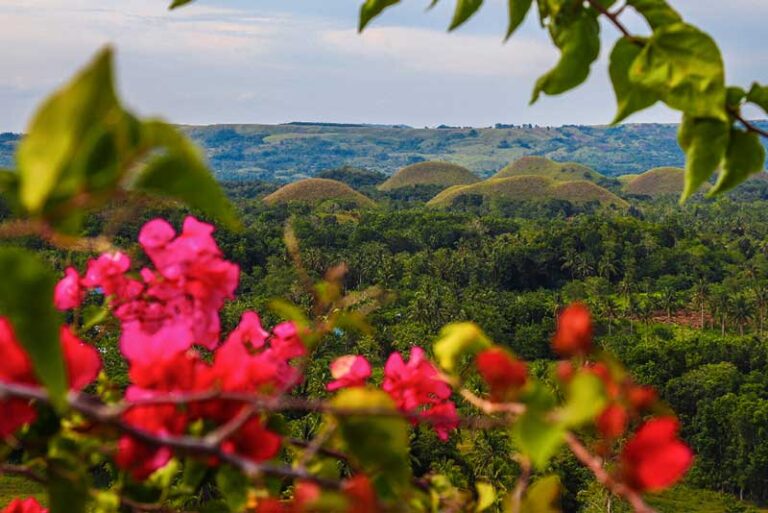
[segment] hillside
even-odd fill
[[[641,195],[655,197],[670,195],[680,195],[683,191],[685,180],[685,172],[682,168],[667,167],[653,168],[625,183],[624,190],[627,194]],[[701,190],[705,190],[709,188],[709,184],[704,184]]]
[[[587,180],[595,182],[606,177],[588,167],[577,163],[571,162],[559,163],[545,157],[535,156],[525,156],[516,160],[496,173],[492,178],[507,178],[515,176],[520,176],[531,175],[548,177],[558,181]]]
[[[468,186],[454,186],[442,192],[429,201],[427,205],[435,207],[450,207],[459,197],[480,196],[486,199],[491,198],[503,198],[511,200],[526,201],[549,200],[563,200],[578,204],[596,201],[604,205],[612,205],[624,208],[628,206],[626,202],[611,192],[591,182],[584,180],[579,180],[560,182],[547,177],[537,176],[517,176],[513,177],[492,179]]]
[[[464,167],[446,162],[423,162],[404,167],[379,186],[379,190],[386,191],[407,187],[430,185],[448,187],[456,185],[466,185],[478,182],[479,178]]]
[[[316,178],[311,178],[292,183],[284,186],[264,198],[264,202],[271,205],[283,203],[298,202],[317,204],[327,200],[335,200],[350,201],[361,207],[371,207],[375,205],[373,201],[345,184],[335,180]]]

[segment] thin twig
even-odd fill
[[[729,113],[738,121],[749,131],[756,133],[764,138],[768,138],[768,131],[761,128],[745,118],[737,108],[732,107],[728,107]]]
[[[622,483],[616,480],[606,471],[600,458],[591,454],[587,448],[571,433],[566,433],[566,441],[571,451],[581,463],[591,471],[599,483],[614,494],[626,500],[632,507],[636,513],[657,513],[654,509],[647,505],[640,494],[636,491]]]
[[[612,24],[622,33],[624,37],[636,44],[642,45],[642,42],[637,39],[619,19],[621,9],[615,13],[613,13],[600,4],[599,0],[587,0],[588,3],[596,10],[609,19]]]
[[[21,465],[5,464],[0,464],[0,474],[20,476],[32,481],[42,484],[48,483],[44,476],[40,475],[32,469],[26,466]]]
[[[517,481],[514,489],[510,497],[510,509],[511,513],[520,513],[522,506],[522,498],[525,491],[527,489],[531,473],[531,466],[530,461],[527,459],[520,459],[521,473]]]

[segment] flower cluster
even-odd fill
[[[0,513],[48,513],[48,509],[43,507],[36,499],[30,497],[25,499],[13,499]]]

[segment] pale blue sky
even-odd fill
[[[617,35],[611,26],[603,26],[603,55],[588,83],[561,97],[544,97],[535,106],[527,106],[534,80],[556,61],[557,55],[533,15],[509,44],[501,44],[506,21],[505,0],[487,0],[481,14],[453,34],[445,34],[454,1],[443,0],[438,8],[425,13],[426,0],[408,0],[384,13],[361,37],[355,31],[360,0],[200,0],[185,9],[166,11],[167,0],[0,0],[0,130],[22,131],[36,103],[104,44],[113,43],[117,49],[120,90],[131,106],[143,114],[160,115],[176,123],[276,123],[294,121],[360,122],[433,126],[439,124],[486,126],[496,123],[599,124],[609,122],[614,112],[613,98],[605,71],[605,57]],[[672,0],[685,17],[717,37],[724,52],[729,82],[747,86],[752,79],[768,82],[768,56],[763,37],[768,19],[768,0]],[[662,107],[634,116],[631,121],[676,121],[676,115]],[[639,31],[643,24],[628,20]]]

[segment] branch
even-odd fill
[[[647,505],[639,493],[613,478],[605,469],[600,458],[593,456],[583,444],[571,433],[566,433],[566,441],[571,451],[581,463],[591,471],[599,483],[614,494],[626,500],[632,507],[636,513],[657,513],[654,509]]]
[[[46,484],[47,481],[44,476],[39,474],[29,467],[21,465],[5,464],[0,464],[0,475],[11,475],[20,476],[40,484]]]
[[[619,16],[623,10],[623,7],[615,13],[613,13],[600,4],[599,0],[586,0],[590,5],[601,14],[610,20],[611,23],[622,33],[624,37],[636,44],[642,46],[642,42],[637,39],[619,19]]]
[[[768,131],[761,128],[745,118],[744,118],[739,109],[732,107],[728,107],[728,112],[749,131],[756,133],[764,138],[768,138]]]

